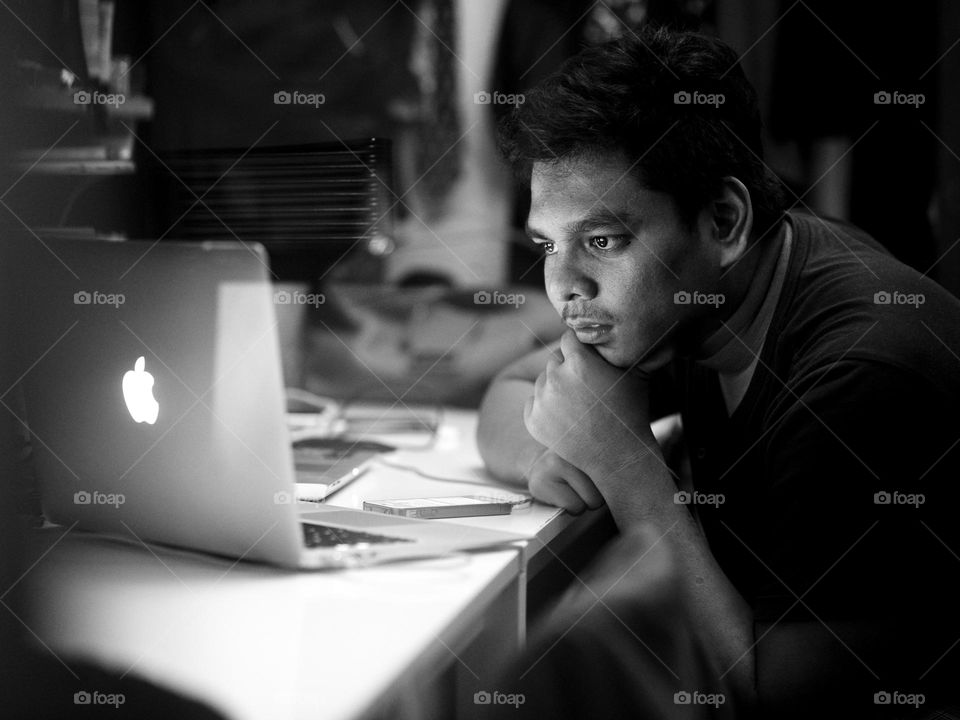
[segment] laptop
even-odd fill
[[[348,567],[382,561],[433,556],[459,551],[505,546],[523,537],[464,525],[417,520],[319,504],[298,502],[291,439],[287,424],[274,301],[266,254],[261,246],[229,242],[197,243],[50,239],[36,245],[27,267],[36,269],[41,282],[24,282],[22,361],[24,398],[44,515],[53,522],[236,558],[301,569]]]

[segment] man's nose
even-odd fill
[[[595,282],[583,264],[571,250],[559,252],[551,258],[551,262],[548,262],[545,270],[546,288],[549,298],[555,302],[564,303],[576,299],[591,299],[596,296],[597,287]]]

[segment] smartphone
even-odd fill
[[[462,496],[366,501],[362,504],[364,510],[421,519],[433,519],[510,514],[513,504],[500,498],[477,495],[460,495]]]
[[[355,441],[339,438],[311,438],[294,442],[294,454],[296,477],[296,495],[299,500],[322,502],[335,492],[366,472],[372,460],[382,454],[394,450],[393,446],[367,441]]]

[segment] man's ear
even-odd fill
[[[727,268],[737,261],[747,252],[749,239],[752,231],[753,214],[750,193],[740,180],[729,175],[721,181],[720,193],[712,202],[714,239],[718,244],[720,252],[721,268]]]

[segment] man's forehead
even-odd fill
[[[634,214],[630,210],[642,212],[644,204],[652,199],[626,161],[615,155],[593,155],[551,162],[535,163],[531,176],[531,204],[530,219],[534,220],[542,214],[580,215],[584,213],[597,214],[611,212],[619,216]]]
[[[531,177],[531,192],[533,204],[560,200],[566,203],[574,203],[582,207],[592,206],[600,202],[610,205],[639,200],[638,194],[642,195],[643,188],[636,173],[625,160],[615,155],[590,155],[549,162],[538,162],[533,165]]]

